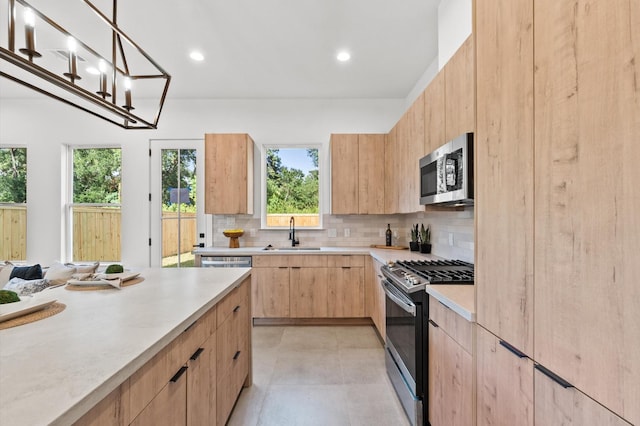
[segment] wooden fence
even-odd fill
[[[73,207],[73,261],[90,261],[101,260],[108,261],[121,260],[120,242],[121,238],[121,208],[97,207]],[[26,260],[26,206],[0,206],[0,260]],[[163,246],[162,257],[178,255],[178,239],[177,212],[163,212],[162,221]],[[197,240],[196,217],[195,213],[181,213],[181,244],[182,252],[190,252]]]
[[[315,227],[319,226],[319,214],[267,214],[267,226],[272,227],[288,227],[290,219],[293,216],[295,219],[295,224],[296,228],[301,227]]]
[[[26,206],[0,206],[0,260],[26,260]]]

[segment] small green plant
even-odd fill
[[[411,242],[418,242],[419,235],[418,224],[415,224],[415,226],[412,226],[411,229],[410,234],[411,232]]]
[[[430,244],[430,225],[428,225],[425,229],[424,224],[422,224],[420,230],[420,235],[421,243],[424,244]]]

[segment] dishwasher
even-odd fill
[[[202,254],[196,254],[195,259],[195,266],[198,267],[232,268],[238,267],[247,268],[252,266],[252,256],[221,256]]]

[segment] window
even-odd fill
[[[26,254],[27,183],[27,148],[6,147],[8,148],[0,148],[0,242],[0,259],[13,260],[26,260]]]
[[[271,228],[288,227],[291,216],[295,217],[295,227],[321,228],[320,213],[319,158],[319,147],[266,147],[265,152],[265,201],[263,211],[263,228]]]
[[[72,188],[70,192],[69,213],[71,235],[69,239],[70,243],[68,256],[74,261],[121,261],[121,148],[72,148],[70,153],[71,163]]]

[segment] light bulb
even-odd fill
[[[106,73],[107,71],[107,67],[106,62],[102,59],[100,59],[99,62],[99,69],[100,73]]]
[[[73,53],[75,53],[77,48],[77,43],[74,37],[70,36],[67,39],[67,46],[69,51]]]
[[[35,16],[32,9],[30,8],[26,8],[24,12],[24,16],[25,26],[28,26],[33,28],[35,25]]]
[[[130,78],[129,77],[125,77],[123,83],[124,87],[126,91],[130,91],[130,90],[132,86],[132,82]]]

